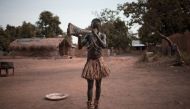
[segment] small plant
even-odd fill
[[[148,62],[148,58],[146,53],[147,52],[143,53],[139,60],[141,62]]]
[[[13,56],[14,57],[15,56],[15,52],[14,51],[10,51],[12,52],[9,52],[9,56]]]
[[[3,52],[3,56],[7,56],[8,54],[8,52]]]
[[[182,57],[185,62],[185,64],[190,65],[190,55],[186,52],[182,52]]]

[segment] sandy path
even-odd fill
[[[16,67],[15,76],[4,77],[0,77],[0,109],[86,109],[86,81],[80,77],[82,69],[85,63],[86,59],[82,58],[76,58],[71,60],[67,59],[19,59],[7,60],[14,62]],[[102,84],[101,109],[190,109],[190,76],[189,69],[181,71],[181,68],[166,67],[170,65],[166,64],[164,65],[156,63],[150,64],[142,64],[136,63],[138,57],[130,56],[123,57],[115,57],[105,58],[105,60],[112,72],[109,78],[104,79]],[[68,99],[60,101],[49,101],[42,99],[45,95],[53,92],[69,93],[70,97]]]

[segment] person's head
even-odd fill
[[[91,22],[91,28],[94,29],[96,28],[97,29],[100,31],[101,25],[101,20],[97,18],[94,18]]]

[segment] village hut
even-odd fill
[[[27,38],[17,39],[10,43],[10,49],[12,54],[18,56],[59,56],[70,55],[71,42],[70,42],[66,39],[58,37],[59,38]]]
[[[143,44],[142,44],[140,40],[132,40],[132,44],[131,47],[135,50],[143,50],[147,47]]]

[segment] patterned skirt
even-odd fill
[[[109,76],[110,72],[110,71],[106,65],[104,64],[103,59],[101,56],[100,58],[96,59],[87,59],[87,61],[85,65],[81,76],[82,76],[82,78],[93,80],[96,80]]]

